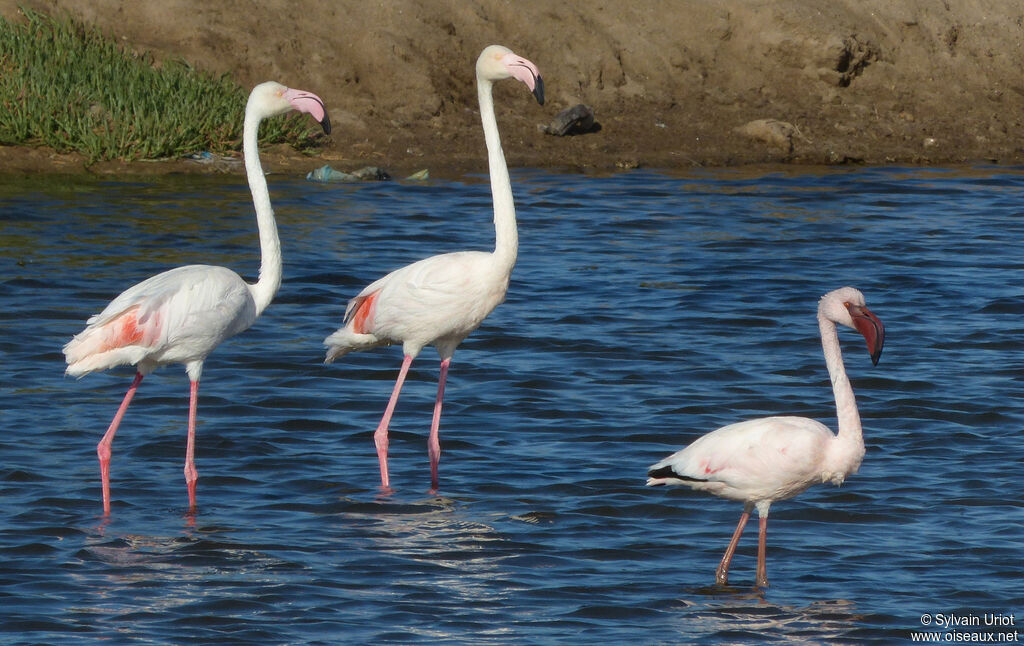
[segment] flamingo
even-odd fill
[[[537,66],[503,46],[493,45],[484,49],[476,63],[476,78],[481,117],[488,156],[496,238],[494,252],[462,251],[433,256],[400,268],[371,283],[347,304],[342,327],[325,339],[327,364],[349,352],[398,343],[402,344],[404,358],[389,401],[374,435],[383,490],[390,489],[387,461],[389,423],[412,361],[426,345],[434,345],[441,359],[438,389],[428,441],[432,491],[438,486],[437,470],[440,457],[439,425],[447,373],[455,349],[505,298],[510,276],[517,257],[518,237],[512,190],[495,117],[492,90],[494,81],[511,78],[524,82],[539,103],[543,104],[543,83]]]
[[[272,300],[282,281],[282,263],[278,233],[258,150],[258,130],[261,120],[295,110],[310,114],[329,134],[331,125],[322,100],[314,94],[267,81],[253,88],[244,113],[243,144],[245,165],[256,212],[262,256],[258,282],[248,285],[236,272],[221,266],[191,265],[171,269],[140,282],[117,296],[101,313],[88,319],[86,328],[64,346],[68,374],[77,377],[121,365],[135,365],[137,373],[111,423],[97,447],[101,473],[104,515],[110,515],[109,468],[113,438],[143,377],[164,364],[183,363],[191,384],[185,471],[190,511],[194,511],[198,474],[194,464],[194,451],[198,385],[205,359],[220,342],[249,328]]]
[[[767,587],[766,560],[766,531],[769,508],[774,501],[793,497],[816,483],[830,482],[838,486],[859,468],[865,452],[861,423],[852,388],[843,364],[836,324],[855,329],[864,336],[873,365],[877,365],[884,343],[884,324],[866,307],[864,295],[853,287],[844,287],[825,294],[820,300],[817,314],[825,359],[833,387],[838,419],[838,434],[816,420],[799,417],[768,417],[731,424],[704,435],[685,448],[649,467],[647,485],[684,485],[725,498],[744,502],[744,510],[730,542],[716,571],[716,584],[727,585],[730,562],[752,509],[756,507],[759,517],[759,536],[756,586]]]

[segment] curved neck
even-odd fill
[[[835,398],[838,422],[838,430],[837,439],[844,445],[852,448],[854,455],[859,449],[859,455],[863,455],[864,447],[861,422],[852,387],[846,373],[841,353],[836,324],[819,312],[819,325],[823,350]],[[853,468],[859,465],[859,458]]]
[[[261,256],[261,264],[258,281],[250,287],[258,316],[269,305],[280,286],[282,277],[282,264],[280,244],[274,214],[270,200],[268,188],[259,157],[258,134],[261,117],[246,110],[243,132],[243,151],[247,176],[255,207],[260,238]]]
[[[492,90],[492,82],[477,75],[477,83],[480,111],[488,157],[490,178],[493,201],[495,231],[496,235],[494,256],[510,273],[516,261],[518,246],[517,225],[513,197],[508,170],[500,140],[494,109]]]

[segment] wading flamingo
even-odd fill
[[[517,257],[518,237],[512,190],[495,117],[492,90],[495,81],[514,77],[526,85],[543,105],[543,83],[536,65],[504,47],[493,45],[484,49],[476,62],[476,77],[480,111],[488,156],[496,238],[494,252],[462,251],[429,257],[396,270],[370,284],[348,303],[344,317],[344,326],[325,339],[327,364],[348,352],[401,343],[404,355],[403,362],[384,414],[374,434],[383,489],[390,488],[387,462],[388,427],[411,362],[426,345],[434,345],[441,358],[439,382],[428,444],[432,489],[437,489],[440,448],[438,433],[447,372],[455,349],[505,298],[510,276]]]
[[[847,476],[856,472],[865,453],[861,423],[852,388],[844,368],[836,324],[854,328],[864,336],[872,361],[876,366],[884,344],[884,325],[866,306],[863,294],[850,286],[824,294],[820,301],[817,314],[825,359],[833,387],[838,419],[838,435],[816,420],[799,417],[768,417],[728,425],[704,435],[682,450],[651,466],[648,473],[647,485],[684,485],[722,497],[744,502],[744,510],[730,542],[716,571],[716,583],[727,585],[730,563],[751,510],[756,507],[759,517],[759,536],[756,586],[767,587],[766,560],[766,527],[769,508],[773,501],[794,497],[814,484],[829,482],[839,486]]]
[[[197,473],[194,463],[194,450],[198,384],[206,357],[222,341],[249,328],[271,301],[281,284],[282,268],[279,237],[258,150],[258,130],[261,120],[293,110],[311,114],[329,134],[331,125],[320,97],[270,81],[253,88],[245,110],[243,144],[246,171],[256,211],[262,258],[258,282],[248,285],[237,273],[224,267],[204,265],[183,266],[158,274],[122,292],[101,313],[88,319],[87,327],[64,346],[68,375],[79,376],[121,365],[135,365],[137,373],[110,425],[97,447],[101,473],[104,514],[110,514],[109,468],[112,442],[120,423],[143,377],[164,364],[184,363],[191,385],[185,468],[190,510],[194,510]]]

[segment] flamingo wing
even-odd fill
[[[77,376],[119,365],[131,365],[147,362],[155,364],[202,359],[222,340],[249,327],[255,319],[255,309],[248,287],[236,273],[221,266],[190,265],[169,270],[139,283],[119,295],[101,312],[88,320],[86,329],[74,337],[64,348],[69,374]]]
[[[507,276],[504,280],[492,278],[493,271],[486,261],[490,254],[470,251],[433,256],[398,269],[370,284],[348,303],[344,322],[354,325],[354,332],[384,335],[395,340],[404,340],[416,328],[432,337],[442,336],[450,329],[476,325],[503,299],[507,284]]]
[[[815,482],[819,482],[828,442],[835,437],[829,429],[815,420],[798,417],[768,417],[728,425],[699,438],[687,447],[650,467],[648,484],[683,484],[724,497],[743,501],[787,498],[802,491]]]
[[[490,253],[476,251],[464,251],[429,257],[398,269],[370,284],[348,303],[343,327],[324,339],[328,350],[325,361],[330,362],[350,351],[401,342],[406,353],[416,356],[422,347],[434,343],[442,353],[450,353],[459,342],[471,333],[494,308],[503,301],[507,289],[509,276],[495,271]]]
[[[437,329],[439,337],[443,329],[471,324],[475,327],[504,297],[509,278],[496,276],[488,260],[491,255],[481,252],[455,252],[425,259],[390,274],[387,283],[381,287],[377,310],[379,322],[383,319],[391,324],[418,321]]]

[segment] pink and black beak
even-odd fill
[[[877,364],[883,348],[885,337],[884,326],[878,317],[871,312],[866,306],[859,306],[846,304],[847,309],[851,315],[855,329],[863,335],[866,341],[873,365]]]
[[[538,67],[530,61],[509,51],[502,59],[509,74],[513,77],[527,85],[540,105],[544,105],[544,85]]]
[[[290,103],[295,110],[310,114],[321,126],[325,134],[330,134],[331,130],[331,126],[324,102],[315,94],[301,90],[289,89],[283,95]]]
[[[542,105],[544,104],[544,85],[543,80],[541,76],[537,75],[535,78],[535,86],[532,92],[539,104]]]
[[[322,128],[324,132],[324,134],[329,135],[331,132],[331,125],[329,117],[325,111],[322,119],[318,121]]]

